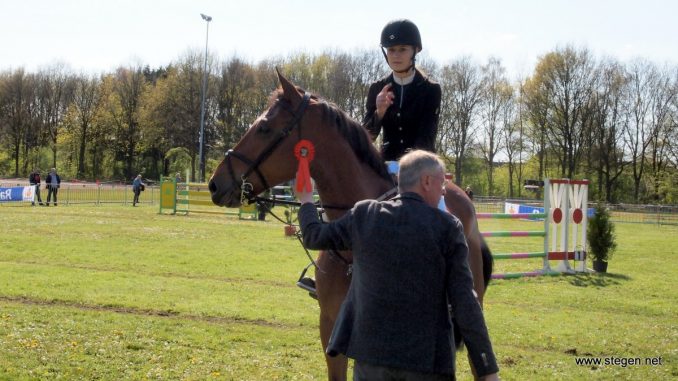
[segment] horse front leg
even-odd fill
[[[342,303],[345,299],[351,278],[347,273],[348,268],[345,264],[328,253],[323,251],[318,257],[317,262],[319,269],[316,270],[316,289],[320,311],[320,315],[319,324],[321,341],[326,361],[328,373],[328,380],[333,381],[345,381],[347,377],[348,360],[345,356],[341,355],[334,357],[329,357],[326,353],[327,348],[332,331]]]

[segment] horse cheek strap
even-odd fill
[[[296,178],[296,191],[300,192],[305,189],[307,193],[312,191],[312,187],[309,164],[313,160],[315,153],[315,148],[311,141],[305,139],[300,141],[295,145],[294,152],[295,156],[299,162]]]

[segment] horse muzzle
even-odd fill
[[[229,207],[236,207],[240,206],[241,202],[241,193],[240,189],[233,184],[229,186],[219,186],[215,180],[211,179],[208,184],[208,188],[211,194],[212,201],[215,205]]]

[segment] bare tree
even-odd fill
[[[582,144],[585,138],[586,118],[590,117],[588,106],[592,92],[593,74],[593,61],[588,50],[576,50],[570,46],[547,54],[541,58],[535,70],[534,79],[542,84],[542,89],[546,92],[545,97],[549,103],[548,124],[548,137],[560,163],[561,175],[571,178],[575,175],[581,155]]]
[[[678,96],[673,98],[673,102],[671,102],[671,110],[669,114],[668,140],[669,142],[669,158],[670,164],[676,172],[676,176],[678,176],[678,152]],[[673,91],[678,93],[678,67],[675,67],[673,71]]]
[[[134,167],[138,152],[138,144],[141,139],[139,117],[141,98],[146,86],[145,78],[140,65],[135,67],[119,68],[116,70],[115,79],[113,86],[113,96],[108,105],[109,111],[116,128],[116,158],[124,163],[124,170],[123,174],[126,179],[132,178],[134,173]]]
[[[483,66],[482,70],[484,87],[482,99],[479,106],[480,113],[482,116],[482,133],[479,140],[479,146],[485,160],[488,183],[488,195],[494,195],[494,177],[493,179],[495,158],[504,145],[504,135],[502,131],[506,126],[512,122],[506,119],[512,118],[512,106],[513,90],[505,75],[505,69],[501,64],[501,60],[494,58],[490,58],[487,65]]]
[[[594,112],[591,121],[591,132],[593,139],[588,156],[595,165],[597,192],[601,199],[611,202],[616,201],[614,194],[615,187],[624,170],[626,164],[624,156],[623,133],[628,120],[623,108],[625,103],[625,99],[628,95],[628,83],[623,66],[614,60],[607,60],[600,63],[597,75],[599,79],[597,88],[591,99],[591,106]]]
[[[538,164],[538,177],[541,179],[547,176],[546,170],[548,161],[547,150],[548,152],[547,139],[547,128],[551,112],[551,106],[546,85],[537,78],[533,77],[527,79],[522,87],[523,91],[522,101],[525,107],[526,115],[526,120],[529,122],[526,134],[530,141],[533,149],[532,153],[537,156]]]
[[[472,145],[477,126],[478,112],[477,107],[481,100],[483,89],[482,79],[479,67],[471,61],[470,57],[463,57],[442,68],[440,78],[442,93],[438,140],[439,151],[449,163],[454,165],[455,171],[455,184],[462,185],[463,177],[462,168],[468,150]]]
[[[677,97],[675,79],[671,77],[668,69],[658,72],[657,82],[655,83],[650,112],[651,120],[649,152],[650,160],[650,170],[652,185],[652,198],[655,203],[660,200],[660,187],[666,176],[666,168],[669,161],[668,156],[672,123],[670,112],[673,101]]]
[[[57,162],[57,152],[58,148],[57,144],[60,131],[63,126],[62,122],[66,113],[68,107],[72,100],[74,88],[74,77],[63,64],[56,64],[41,71],[38,76],[39,79],[38,96],[41,106],[43,122],[52,153],[52,166],[56,168]]]
[[[678,179],[678,110],[678,99],[674,99],[672,110],[670,114],[670,118],[668,132],[669,130],[668,139],[669,143],[668,152],[668,158],[670,165],[674,171],[674,177]],[[678,80],[676,83],[678,87]]]
[[[659,74],[655,65],[646,60],[635,60],[629,66],[628,71],[630,87],[630,95],[625,106],[629,113],[629,121],[625,135],[625,144],[627,145],[634,183],[634,199],[637,203],[640,199],[640,188],[646,164],[646,152],[652,138],[652,125],[651,118],[652,100],[656,84],[659,79]]]
[[[383,58],[376,51],[364,50],[352,55],[344,53],[334,55],[333,59],[334,63],[332,72],[328,79],[331,93],[326,96],[334,102],[356,120],[362,120],[365,112],[365,104],[369,86],[373,81],[377,79],[377,73],[381,72]]]
[[[221,75],[217,80],[217,100],[218,110],[217,117],[218,135],[221,147],[224,152],[234,146],[264,107],[267,99],[265,90],[258,88],[257,72],[251,65],[233,56],[229,61],[222,64]]]
[[[521,193],[521,189],[523,161],[523,154],[525,151],[525,130],[523,110],[523,90],[524,80],[519,80],[516,86],[518,94],[518,98],[513,97],[509,105],[504,109],[503,116],[503,127],[502,131],[504,142],[504,149],[507,159],[507,166],[509,174],[508,197],[515,197],[514,190],[517,189],[517,196],[520,197]],[[514,184],[514,177],[517,181],[517,188]]]
[[[100,87],[101,81],[95,76],[89,76],[82,74],[75,81],[75,89],[71,106],[78,129],[79,140],[78,147],[78,157],[77,178],[84,178],[86,171],[85,166],[85,159],[87,144],[91,142],[90,135],[90,128],[94,121],[100,103],[101,97]]]

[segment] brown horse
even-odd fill
[[[337,107],[296,87],[278,73],[282,88],[272,94],[268,109],[261,114],[233,150],[229,151],[210,179],[209,186],[214,204],[235,207],[274,185],[287,181],[295,177],[298,163],[294,155],[294,145],[302,139],[310,140],[315,145],[315,157],[310,164],[310,171],[329,219],[337,219],[358,201],[366,199],[375,199],[393,189],[394,185],[379,154],[362,126]],[[352,257],[351,252],[334,253],[320,252],[317,259],[316,280],[317,295],[320,308],[320,331],[322,346],[326,349],[334,323],[347,292],[351,278],[349,268]],[[450,183],[445,198],[447,208],[462,221],[469,247],[469,261],[474,279],[474,288],[481,302],[491,273],[492,264],[491,255],[479,232],[473,205],[462,189]],[[347,360],[344,356],[326,357],[329,380],[346,380]]]

